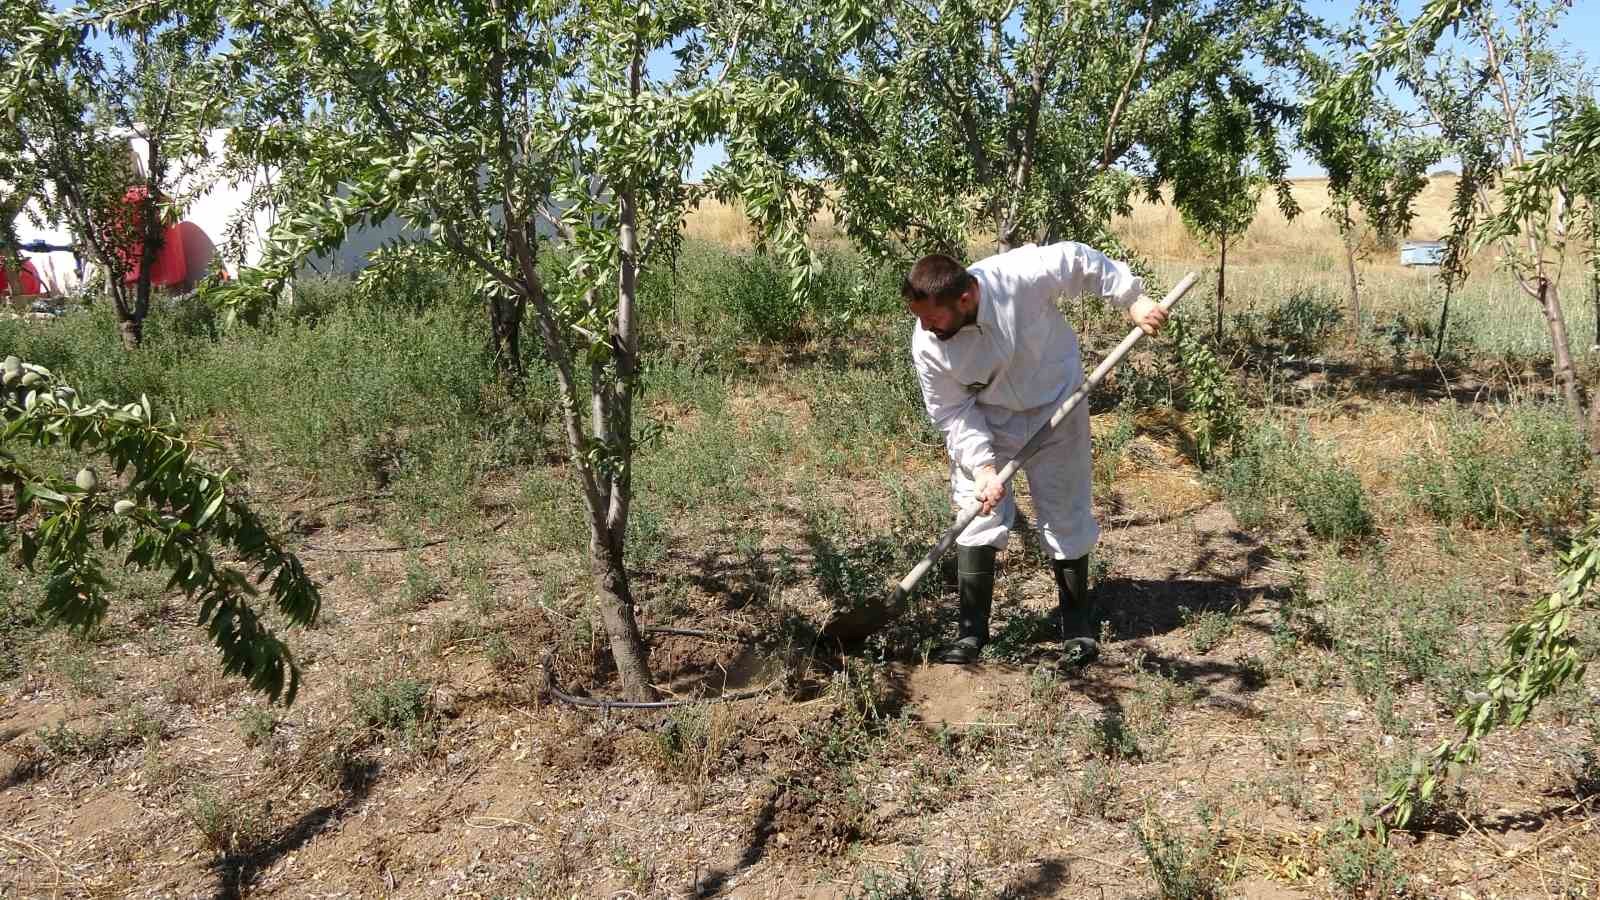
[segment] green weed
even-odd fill
[[[1285,519],[1292,508],[1312,535],[1341,544],[1371,533],[1374,526],[1365,491],[1356,475],[1337,461],[1330,452],[1303,432],[1290,435],[1271,422],[1259,422],[1242,440],[1214,477],[1230,508],[1243,528],[1258,528]]]
[[[1069,788],[1069,802],[1074,813],[1099,818],[1106,818],[1120,791],[1120,784],[1114,767],[1099,759],[1091,759],[1085,766],[1075,786]]]
[[[1232,633],[1234,622],[1233,611],[1206,610],[1196,613],[1186,607],[1179,607],[1180,620],[1189,631],[1188,639],[1191,648],[1197,653],[1203,655],[1216,648]]]
[[[1187,840],[1172,830],[1166,822],[1153,813],[1147,812],[1142,822],[1135,825],[1133,831],[1163,900],[1210,900],[1221,895],[1222,890],[1220,865],[1216,838],[1209,830],[1199,839]]]
[[[359,681],[352,685],[350,695],[353,713],[357,723],[362,726],[401,734],[409,741],[417,741],[426,737],[429,729],[429,697],[432,686],[418,679],[403,677],[390,680]]]
[[[270,739],[278,724],[278,717],[272,708],[261,706],[250,706],[241,711],[238,717],[240,733],[245,746],[253,748],[264,744]]]
[[[1555,526],[1574,520],[1590,507],[1594,488],[1587,475],[1590,458],[1582,438],[1563,408],[1553,405],[1523,403],[1503,408],[1484,418],[1455,408],[1445,416],[1443,452],[1423,451],[1406,458],[1401,481],[1414,507],[1443,522],[1495,527],[1526,525]]]
[[[1403,893],[1407,882],[1390,848],[1360,826],[1358,821],[1347,819],[1340,822],[1324,839],[1324,853],[1327,870],[1335,887],[1347,896],[1392,896]]]
[[[264,838],[270,825],[265,808],[224,796],[215,787],[201,784],[193,787],[186,809],[187,818],[199,832],[203,842],[209,849],[220,854],[231,854],[254,845]]]
[[[931,865],[920,855],[913,851],[907,853],[904,864],[891,873],[869,868],[861,875],[861,893],[851,892],[848,896],[853,900],[976,900],[990,895],[967,860],[951,864]]]

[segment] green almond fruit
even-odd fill
[[[134,501],[127,499],[117,500],[113,507],[114,513],[118,515],[125,515],[132,511],[137,505]]]
[[[78,472],[76,479],[77,486],[82,490],[88,492],[94,491],[98,485],[98,480],[96,475],[92,469],[84,468]]]
[[[38,374],[33,372],[27,372],[21,376],[20,382],[23,387],[32,387],[44,381],[44,378]]]

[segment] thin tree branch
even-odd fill
[[[1145,62],[1149,39],[1156,16],[1152,13],[1146,20],[1134,58],[1134,64],[1125,80],[1109,117],[1104,138],[1100,166],[1101,171],[1108,169],[1114,160],[1111,155],[1113,138],[1121,115],[1134,83],[1142,69]]]

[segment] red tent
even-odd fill
[[[24,295],[37,295],[45,293],[32,261],[24,259],[21,264],[19,275],[19,280],[21,287],[20,293]],[[0,298],[10,295],[10,286],[4,270],[4,266],[0,266]]]

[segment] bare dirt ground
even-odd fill
[[[484,516],[503,527],[472,539],[478,578],[453,577],[466,546],[459,537],[412,552],[393,550],[382,503],[314,497],[297,500],[307,568],[325,585],[326,625],[291,638],[306,675],[300,699],[278,718],[224,677],[189,625],[182,598],[155,599],[114,621],[94,644],[48,637],[72,665],[34,660],[0,700],[0,897],[927,897],[1179,897],[1152,857],[1208,874],[1227,896],[1277,898],[1353,895],[1440,897],[1596,896],[1600,888],[1600,806],[1572,792],[1570,770],[1597,678],[1570,703],[1490,742],[1453,797],[1417,828],[1381,843],[1343,825],[1371,800],[1380,769],[1448,736],[1452,724],[1417,684],[1375,703],[1340,678],[1337,652],[1304,634],[1283,652],[1284,607],[1322,583],[1328,561],[1290,533],[1248,534],[1172,450],[1148,436],[1138,438],[1101,505],[1100,597],[1110,639],[1100,662],[1080,674],[1041,670],[1049,649],[1020,638],[1054,602],[1047,570],[1023,531],[1003,558],[993,659],[965,669],[922,664],[916,628],[858,649],[811,644],[839,570],[872,572],[871,540],[824,543],[781,514],[756,548],[722,538],[698,549],[676,544],[636,581],[646,624],[706,630],[711,636],[653,635],[657,678],[676,693],[775,686],[755,700],[668,712],[586,711],[542,700],[540,660],[552,649],[560,685],[608,691],[604,640],[583,613],[583,579],[571,555],[522,553],[538,523],[526,508]],[[1499,598],[1481,625],[1490,630],[1548,586],[1549,562],[1492,534],[1466,535],[1456,556],[1441,555],[1422,525],[1415,530],[1387,571],[1445,573]],[[795,499],[811,489],[773,474],[762,495]],[[913,614],[924,624],[950,614],[951,591]],[[863,500],[868,523],[890,502],[877,493]]]

